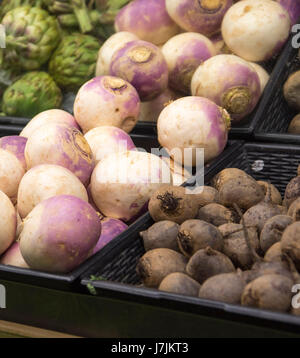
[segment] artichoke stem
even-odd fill
[[[84,1],[85,0],[71,0],[71,2],[73,9],[74,13],[77,18],[81,32],[84,33],[90,32],[93,28],[88,12],[88,10]]]
[[[52,6],[49,7],[49,11],[52,13],[57,14],[65,14],[69,13],[73,11],[72,7],[67,3],[63,3],[59,1],[55,1]]]

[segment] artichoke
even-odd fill
[[[43,0],[4,0],[1,2],[0,9],[0,19],[2,19],[5,14],[9,11],[17,7],[28,5],[38,7],[42,6],[43,2]]]
[[[45,72],[34,71],[32,72],[28,72],[6,89],[3,95],[2,110],[6,115],[30,118],[43,111],[54,108],[59,108],[62,100],[62,95],[61,91],[52,78]]]
[[[78,90],[79,87],[94,76],[98,52],[101,44],[97,39],[90,35],[84,35],[79,33],[64,37],[52,56],[49,63],[49,72],[59,86],[67,90],[74,91]]]
[[[38,70],[42,65],[48,61],[53,51],[57,46],[60,39],[60,31],[58,23],[54,17],[49,15],[47,11],[37,7],[25,6],[21,6],[10,11],[3,17],[2,24],[6,29],[6,48],[3,52],[3,58],[4,62],[9,63],[14,67],[17,67],[26,70]]]

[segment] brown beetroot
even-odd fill
[[[285,205],[286,205],[288,209],[292,203],[299,197],[300,197],[300,176],[298,176],[291,179],[291,180],[286,187],[285,192],[284,199]]]
[[[263,251],[265,252],[275,243],[281,240],[282,235],[287,226],[289,226],[293,221],[291,217],[286,215],[276,215],[267,220],[261,232],[260,237],[260,245]]]
[[[197,215],[198,208],[198,204],[193,194],[186,194],[186,189],[182,187],[179,187],[167,185],[163,185],[153,194],[149,202],[149,212],[154,221],[159,222],[157,221],[168,220],[173,221],[179,224],[183,223],[185,220],[193,218]]]
[[[298,270],[300,269],[300,221],[296,222],[295,222],[287,227],[283,233],[281,241],[281,245],[282,253],[287,255],[292,259]]]
[[[283,87],[283,93],[286,100],[289,106],[297,110],[300,110],[300,71],[295,72],[289,76]]]
[[[233,264],[229,258],[223,254],[209,247],[197,251],[190,259],[187,264],[186,269],[187,274],[197,281],[201,284],[209,278],[218,274],[225,273],[235,272],[235,268]]]
[[[251,268],[254,259],[245,239],[243,227],[241,224],[226,224],[219,227],[219,229],[223,236],[224,242],[223,253],[229,257],[236,267],[238,267],[244,270]],[[249,238],[251,245],[258,254],[260,248],[258,236],[256,227],[248,227],[247,229]]]
[[[201,298],[214,300],[232,304],[240,304],[243,291],[246,285],[246,283],[241,272],[235,272],[233,273],[229,273],[219,274],[215,276],[208,278],[203,284],[200,289],[199,293],[199,297]]]
[[[212,185],[218,192],[220,189],[226,181],[240,177],[250,177],[246,172],[237,168],[225,168],[216,175],[215,176],[212,180]]]
[[[270,201],[273,203],[277,205],[281,205],[282,203],[282,199],[281,195],[279,191],[273,184],[263,181],[257,181],[258,184],[263,188],[266,200],[270,194]]]
[[[300,114],[297,114],[292,120],[289,125],[287,132],[291,134],[300,134]]]
[[[253,207],[247,210],[243,216],[245,223],[246,226],[256,226],[258,230],[260,234],[266,222],[272,217],[281,214],[281,210],[278,206],[267,202],[263,201],[253,206]]]
[[[141,257],[137,265],[136,270],[144,285],[148,287],[158,287],[163,279],[168,275],[173,272],[185,272],[185,269],[187,262],[186,258],[181,254],[177,252],[170,249],[164,248],[160,248],[158,249],[154,249],[147,252]]]
[[[281,244],[280,242],[277,242],[271,246],[267,251],[265,254],[264,259],[267,262],[284,262],[283,259],[282,255]]]
[[[185,295],[193,296],[197,297],[198,295],[199,290],[201,286],[199,283],[184,273],[176,272],[177,273],[172,273],[165,277],[160,284],[158,289],[162,291]]]
[[[300,165],[298,165],[297,171],[297,175],[300,176]]]
[[[246,210],[263,200],[265,195],[263,189],[254,179],[249,176],[244,177],[240,177],[234,178],[228,180],[221,186],[219,191],[220,199],[220,203],[226,206],[231,206],[236,203],[240,208]]]
[[[249,283],[245,288],[243,292],[241,301],[243,306],[247,306],[259,308],[269,310],[287,312],[290,308],[292,295],[291,294],[291,289],[293,285],[293,281],[284,276],[271,274],[262,276]]]
[[[220,204],[215,203],[211,203],[200,208],[197,215],[197,219],[205,221],[215,226],[219,226],[227,223],[231,223],[238,222],[238,217],[235,212],[235,211],[229,209]]]
[[[293,220],[294,221],[299,221],[300,219],[300,197],[293,201],[293,202],[290,206],[288,210],[287,215],[289,215]]]
[[[214,188],[209,186],[203,186],[199,187],[194,188],[196,189],[190,190],[191,194],[195,195],[195,199],[197,200],[199,208],[200,207],[202,207],[208,204],[215,203],[219,203],[219,195],[218,191]]]
[[[161,221],[153,224],[150,228],[145,231],[141,232],[140,235],[142,237],[145,251],[148,251],[157,248],[168,248],[179,252],[179,249],[177,241],[177,237],[179,229],[179,225],[174,222],[165,220],[166,221]]]
[[[189,257],[193,255],[197,251],[200,249],[203,249],[209,246],[214,249],[221,251],[223,247],[223,238],[219,230],[214,226],[204,221],[199,220],[195,219],[191,219],[186,221],[180,226],[177,240],[181,252],[185,255]]]

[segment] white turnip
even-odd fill
[[[29,268],[22,255],[20,249],[20,245],[18,241],[15,241],[5,252],[0,258],[0,264],[14,266],[24,268]]]
[[[226,109],[234,121],[240,120],[253,111],[261,95],[261,88],[259,76],[254,68],[246,61],[234,55],[217,55],[207,60],[201,65],[198,68],[194,74],[191,85],[192,95],[205,97],[213,101],[218,105]]]
[[[110,75],[122,78],[132,84],[136,89],[140,97],[141,101],[147,101],[155,98],[165,91],[168,85],[168,67],[163,55],[158,47],[149,42],[139,40],[129,42],[126,44],[119,50],[115,52],[110,65]]]
[[[126,132],[130,132],[137,122],[140,111],[140,98],[135,88],[128,82],[120,78],[111,76],[100,76],[92,79],[83,85],[79,90],[76,97],[74,105],[74,113],[76,120],[80,125],[84,133],[96,127],[106,125],[119,127]]]
[[[27,140],[28,139],[20,136],[16,136],[12,135],[14,136],[5,136],[0,138],[0,148],[1,148],[10,152],[14,154],[19,160],[22,164],[25,171],[26,169],[26,162],[24,152]]]
[[[115,27],[116,31],[128,31],[136,35],[142,40],[154,43],[156,45],[162,44],[179,32],[179,28],[175,22],[171,19],[166,10],[165,0],[134,0],[120,10],[115,20]]]
[[[216,55],[216,49],[212,42],[205,36],[197,33],[187,32],[175,36],[166,42],[162,48],[162,52],[167,62],[169,70],[169,86],[175,90],[182,92],[186,94],[190,94],[190,88],[192,76],[200,64],[212,56]]]
[[[76,197],[67,195],[59,195],[43,201],[36,206],[24,220],[24,226],[19,239],[21,253],[24,259],[30,268],[43,271],[59,273],[67,273],[74,269],[89,257],[90,253],[94,248],[101,234],[101,223],[96,211],[86,202]]]
[[[19,214],[24,219],[35,206],[44,200],[57,195],[73,195],[85,201],[88,201],[88,197],[87,190],[79,179],[69,170],[59,165],[45,164],[41,164],[33,167],[24,175],[19,185],[17,205]]]
[[[166,107],[161,113],[159,117],[157,126],[159,143],[166,149],[171,157],[177,162],[181,161],[186,167],[193,165],[202,164],[197,162],[202,160],[202,158],[197,158],[196,153],[197,148],[204,149],[204,162],[209,162],[222,152],[226,145],[228,137],[228,129],[230,125],[230,117],[226,111],[211,101],[205,98],[189,96],[190,97],[184,97],[175,101]]]
[[[290,27],[291,23],[289,14],[281,5],[274,1],[268,0],[244,0],[236,3],[228,10],[224,17],[222,24],[222,35],[227,46],[237,55],[249,61],[257,62],[261,61],[265,61],[271,58],[279,52],[289,36]]]
[[[9,247],[15,239],[17,224],[17,218],[16,211],[12,203],[8,197],[4,192],[0,191],[0,225],[1,229],[0,234],[0,255],[4,253]]]
[[[112,154],[106,157],[98,163],[93,172],[91,179],[91,192],[93,200],[103,215],[127,222],[140,215],[147,209],[148,203],[151,196],[159,187],[165,183],[172,183],[171,173],[168,167],[158,156],[144,152],[132,151],[120,152]]]
[[[261,92],[263,92],[269,80],[270,76],[266,70],[260,65],[256,63],[250,62],[251,66],[254,67],[254,68],[257,73],[260,80],[261,88]]]
[[[126,132],[121,129],[117,127],[111,126],[103,126],[94,128],[87,132],[84,136],[88,143],[92,151],[94,159],[96,164],[106,156],[115,152],[126,151],[131,150],[135,150],[136,148],[130,136]]]
[[[25,149],[25,154],[27,169],[30,169],[39,164],[53,164],[62,166],[68,169],[76,175],[85,186],[89,183],[90,176],[94,167],[94,162],[92,156],[92,152],[86,140],[83,135],[78,129],[62,124],[52,123],[48,123],[37,129],[36,129],[28,139]]]

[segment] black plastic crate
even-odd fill
[[[297,332],[300,336],[300,318],[292,315],[234,305],[192,297],[162,292],[158,290],[142,287],[140,280],[136,272],[136,264],[145,251],[139,233],[152,225],[153,221],[148,213],[137,221],[135,228],[135,233],[124,240],[120,237],[102,250],[95,265],[83,276],[82,285],[87,286],[93,294],[112,297],[156,307],[165,307],[179,311],[192,313],[191,324],[203,315],[211,319],[222,318],[228,322],[236,321],[242,324],[250,324],[260,328],[262,333],[265,328],[271,328],[284,332]],[[258,180],[270,180],[283,194],[286,186],[291,179],[296,176],[298,164],[300,163],[300,146],[279,144],[239,142],[230,156],[225,153],[219,159],[219,164],[206,169],[205,174],[205,183],[208,184],[215,174],[227,167],[234,167],[242,169]],[[199,332],[204,328],[199,327]]]
[[[261,118],[254,132],[254,138],[261,141],[268,141],[300,144],[300,135],[292,134],[287,133],[288,128],[291,121],[298,111],[290,107],[287,103],[283,95],[283,85],[291,74],[300,69],[300,60],[298,57],[298,50],[292,46],[293,36],[291,36],[276,64],[275,68],[271,77],[271,84],[267,92],[265,97],[261,102]]]

